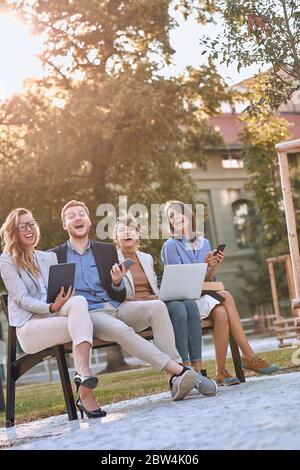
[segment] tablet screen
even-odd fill
[[[47,298],[47,303],[53,303],[59,292],[62,286],[63,286],[66,293],[70,286],[74,287],[75,274],[76,264],[74,263],[63,263],[50,266],[49,271],[48,289]]]

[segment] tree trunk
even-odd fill
[[[121,347],[118,345],[114,346],[112,346],[108,348],[107,349],[107,365],[103,372],[105,373],[110,372],[115,372],[132,368],[132,366],[125,361]]]

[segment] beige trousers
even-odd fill
[[[30,354],[55,345],[69,342],[73,342],[73,347],[84,341],[92,342],[93,336],[100,339],[114,341],[121,345],[128,353],[148,363],[157,370],[163,370],[171,358],[180,363],[181,359],[176,349],[173,329],[165,303],[157,300],[123,302],[117,310],[108,303],[101,309],[89,312],[86,299],[81,296],[74,296],[66,302],[59,312],[54,316],[44,317],[35,315],[21,327],[17,328],[17,335],[21,346],[24,351]],[[154,344],[135,334],[150,326],[153,330]]]
[[[138,358],[148,363],[157,370],[162,371],[171,359],[181,363],[181,359],[176,348],[173,328],[171,323],[166,305],[159,300],[151,300],[147,301],[130,301],[122,303],[117,310],[110,305],[108,310],[102,310],[90,311],[92,320],[94,327],[94,337],[105,340],[109,340],[117,342],[123,349],[133,356]],[[154,344],[135,334],[149,327],[153,329]]]
[[[83,342],[88,342],[92,344],[93,338],[93,326],[88,309],[88,304],[86,300],[83,296],[74,296],[69,299],[55,315],[34,315],[21,327],[17,328],[17,336],[20,344],[24,352],[31,354],[52,346],[65,343],[72,342],[74,352],[74,347]],[[76,355],[74,355],[75,368],[77,371]]]

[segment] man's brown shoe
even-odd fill
[[[249,361],[244,358],[242,358],[242,364],[243,368],[251,370],[260,374],[270,374],[275,372],[279,370],[278,366],[274,364],[270,364],[261,358],[260,356],[256,355],[253,359]]]

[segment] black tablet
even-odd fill
[[[59,292],[62,286],[63,286],[66,293],[70,286],[74,287],[75,273],[76,263],[60,263],[62,264],[51,265],[49,269],[48,291],[47,296],[47,303],[53,303]]]

